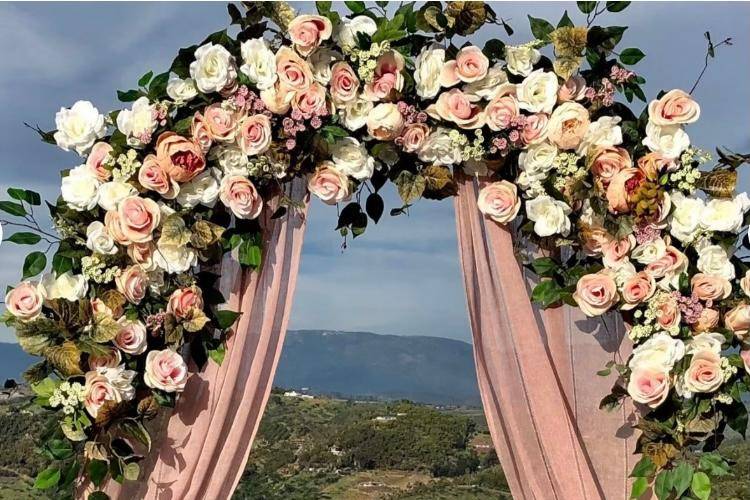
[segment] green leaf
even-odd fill
[[[316,7],[319,14],[324,15],[330,12],[331,12],[331,8],[332,2],[330,1],[316,1]]]
[[[169,72],[165,72],[155,76],[151,81],[149,85],[148,94],[149,98],[153,101],[159,100],[166,97],[166,89],[169,78]]]
[[[123,91],[118,90],[117,93],[118,100],[122,102],[132,102],[138,99],[142,95],[139,90],[131,89],[133,90]]]
[[[221,344],[218,348],[208,350],[208,355],[216,364],[220,366],[223,362],[226,352],[225,345]]]
[[[349,132],[339,126],[331,125],[320,128],[320,133],[324,140],[330,144],[332,144],[339,138],[349,137]]]
[[[719,453],[705,453],[701,455],[699,463],[699,468],[711,476],[720,476],[729,475],[731,472],[729,465]]]
[[[656,476],[656,479],[654,485],[654,492],[659,500],[664,500],[668,497],[670,492],[672,488],[672,478],[671,471],[663,470]]]
[[[360,1],[344,1],[345,5],[349,8],[352,13],[356,14],[360,14],[366,10],[365,2]]]
[[[375,193],[371,193],[367,198],[365,207],[366,211],[369,217],[377,224],[381,217],[384,211],[384,203],[382,198],[379,194]]]
[[[532,17],[533,16],[528,15],[530,25],[532,34],[539,40],[547,40],[550,33],[555,29],[553,25],[544,19]]]
[[[711,489],[711,482],[709,476],[703,472],[698,472],[693,475],[691,485],[691,490],[699,500],[706,500],[710,497]]]
[[[240,264],[244,266],[257,268],[261,263],[261,248],[251,239],[243,241],[238,250],[238,257]]]
[[[138,85],[141,87],[145,87],[151,80],[153,76],[153,71],[149,71],[141,77],[138,81]]]
[[[216,319],[218,327],[223,330],[230,328],[241,314],[241,313],[228,310],[221,310],[216,312]]]
[[[647,456],[643,456],[639,462],[635,465],[629,477],[642,477],[646,478],[651,477],[654,473],[656,469],[655,465],[651,459]]]
[[[640,49],[636,48],[627,48],[620,52],[620,60],[623,64],[628,65],[632,65],[636,64],[646,56]]]
[[[29,232],[17,232],[8,237],[5,241],[11,242],[16,244],[25,245],[34,245],[41,241],[41,237],[37,234]]]
[[[546,308],[560,300],[562,289],[554,280],[547,280],[541,282],[534,287],[531,297],[533,301],[541,304],[543,308]]]
[[[31,388],[34,393],[38,396],[44,398],[49,398],[54,392],[58,384],[51,378],[48,377],[35,384],[31,384]]]
[[[29,254],[24,261],[22,279],[24,279],[38,275],[45,269],[47,262],[46,255],[42,252],[37,251]]]
[[[55,459],[60,460],[65,460],[73,455],[73,449],[70,441],[61,439],[52,439],[46,443],[46,448]]]
[[[36,477],[33,487],[36,489],[45,490],[56,486],[60,480],[61,474],[60,470],[58,468],[50,467],[40,472]]]
[[[564,27],[573,27],[574,25],[573,21],[570,18],[568,14],[567,10],[566,10],[558,23],[557,28]]]
[[[108,472],[108,465],[106,461],[98,460],[91,460],[87,466],[88,477],[96,487],[99,487],[103,482]]]
[[[140,468],[137,463],[132,462],[125,465],[123,469],[123,475],[125,479],[131,481],[135,481],[139,478]]]
[[[594,11],[596,7],[597,2],[595,1],[577,1],[576,3],[580,11],[585,14],[588,14]]]
[[[694,472],[694,468],[686,462],[681,462],[672,472],[672,488],[676,493],[676,497],[680,498],[685,491],[687,491],[690,486]]]
[[[555,271],[559,266],[557,262],[554,259],[547,257],[535,259],[532,263],[532,267],[534,271],[538,276],[543,277],[549,277],[553,276]]]
[[[606,9],[610,12],[620,12],[625,9],[630,5],[631,1],[607,1],[606,4]]]
[[[647,490],[649,486],[649,480],[645,477],[639,477],[633,482],[630,499],[637,499],[641,497]]]
[[[505,47],[505,43],[500,40],[496,39],[489,39],[485,44],[483,50],[484,55],[493,60],[501,59],[504,57]]]
[[[38,206],[41,204],[41,199],[40,195],[36,192],[24,189],[14,188],[8,188],[7,192],[11,198],[21,201],[25,201],[31,205]]]
[[[22,204],[14,202],[8,201],[0,201],[0,210],[5,212],[11,215],[21,217],[27,215],[26,211]]]
[[[124,434],[133,438],[146,446],[148,451],[151,451],[152,442],[150,434],[140,421],[132,419],[128,419],[119,424]]]

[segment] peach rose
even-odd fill
[[[331,96],[334,102],[338,105],[343,105],[352,102],[356,100],[360,82],[355,72],[347,62],[341,61],[334,64],[331,71],[330,90]]]
[[[746,272],[744,277],[740,279],[740,287],[743,292],[746,296],[750,297],[750,270]]]
[[[131,265],[123,270],[115,279],[116,288],[128,301],[134,304],[139,304],[145,296],[148,288],[148,277],[145,271],[138,265]]]
[[[565,150],[576,149],[581,142],[588,129],[590,122],[588,110],[578,103],[572,102],[564,102],[554,110],[549,120],[548,127],[548,139],[560,148]]]
[[[111,178],[111,172],[105,168],[103,164],[105,159],[109,156],[113,149],[107,142],[97,142],[93,147],[86,161],[86,166],[100,181],[105,182]]]
[[[527,118],[521,134],[521,138],[525,144],[533,144],[541,142],[545,140],[547,136],[547,129],[549,118],[545,113],[537,113],[525,117]]]
[[[483,79],[487,75],[489,67],[489,61],[480,48],[475,46],[467,46],[458,51],[456,55],[455,61],[447,63],[450,64],[455,64],[455,73],[460,80],[466,83],[472,83]]]
[[[308,190],[327,204],[334,205],[349,198],[350,194],[349,187],[349,181],[346,175],[337,170],[332,161],[324,161],[319,164],[314,173],[308,176]]]
[[[750,331],[750,305],[743,303],[741,303],[726,313],[724,317],[724,321],[725,327],[733,332],[736,337],[743,341],[744,341],[748,338]]]
[[[110,349],[107,354],[96,356],[98,355],[90,355],[88,359],[88,365],[90,370],[97,370],[97,368],[117,368],[122,362],[122,356],[119,350],[115,349]]]
[[[506,180],[486,184],[479,192],[477,204],[480,211],[495,221],[504,224],[512,221],[517,215],[520,209],[521,202],[517,194],[517,190],[516,186]]]
[[[750,373],[750,350],[745,350],[741,351],[740,355],[744,363],[745,370],[749,373]]]
[[[513,120],[519,116],[519,108],[517,99],[512,95],[500,95],[495,97],[489,102],[485,108],[485,118],[487,126],[494,131],[500,131],[508,128]]]
[[[269,149],[272,138],[272,132],[270,120],[266,115],[261,114],[257,114],[246,117],[240,122],[239,129],[238,145],[243,152],[248,155],[258,155],[265,152]]]
[[[721,367],[721,356],[717,353],[711,350],[704,350],[696,353],[692,357],[690,365],[684,375],[684,387],[691,392],[698,393],[706,393],[715,392],[723,384],[724,379]]]
[[[725,299],[731,294],[732,290],[731,283],[726,279],[720,276],[698,273],[691,278],[691,286],[692,294],[699,299],[709,303],[713,301]]]
[[[203,311],[204,303],[202,296],[202,292],[200,288],[193,286],[175,290],[170,297],[167,306],[167,312],[172,314],[179,319],[184,319],[190,317],[194,308]]]
[[[558,99],[560,102],[579,101],[584,98],[587,87],[585,79],[577,74],[568,78],[558,90]]]
[[[119,228],[125,238],[129,241],[135,243],[144,243],[152,240],[154,230],[159,226],[161,215],[159,207],[155,201],[137,196],[129,196],[121,201],[117,210],[119,222]]]
[[[309,55],[315,49],[320,46],[321,42],[330,39],[332,32],[332,24],[328,18],[316,15],[299,15],[289,23],[287,31],[291,40],[299,53],[305,56]]]
[[[278,92],[284,95],[289,91],[299,91],[307,89],[313,83],[313,76],[311,66],[289,47],[282,46],[276,54],[276,65],[280,88]]]
[[[191,124],[191,136],[194,143],[198,144],[204,154],[208,152],[213,142],[203,115],[196,111]]]
[[[159,351],[150,351],[147,356],[144,377],[144,381],[148,387],[161,390],[167,392],[181,392],[184,390],[188,375],[187,366],[181,355],[169,349]]]
[[[159,163],[172,180],[180,183],[187,182],[191,180],[205,169],[205,160],[202,148],[195,142],[178,135],[173,132],[164,132],[158,138],[156,144],[156,155]]]
[[[616,174],[625,169],[632,168],[632,162],[628,151],[624,148],[612,146],[608,147],[598,148],[593,152],[589,158],[589,167],[595,177],[598,185],[602,188],[606,190],[609,185],[611,180]]]
[[[122,222],[117,211],[111,211],[106,211],[105,218],[105,228],[111,237],[118,243],[122,245],[127,245],[131,243],[130,241],[123,231],[122,226]]]
[[[174,199],[177,195],[179,191],[179,186],[171,181],[169,177],[157,160],[155,155],[151,154],[145,157],[139,170],[138,175],[138,182],[145,188],[158,193],[167,199]]]
[[[681,312],[677,300],[670,295],[662,295],[659,299],[655,309],[656,322],[663,330],[669,330],[680,325],[681,318]]]
[[[113,342],[120,350],[128,354],[135,355],[139,355],[146,351],[147,347],[147,333],[145,325],[141,322],[136,320],[132,321],[123,317],[118,322],[121,327]]]
[[[645,172],[646,176],[652,179],[655,179],[659,177],[661,173],[675,170],[677,166],[673,159],[668,158],[657,152],[651,152],[638,159],[638,168]]]
[[[633,191],[635,191],[645,179],[645,175],[639,168],[624,168],[611,177],[606,193],[606,196],[610,211],[617,214],[630,212],[630,197]]]
[[[327,115],[330,111],[328,105],[327,97],[325,88],[315,81],[306,89],[296,92],[291,102],[292,109],[297,111],[307,118],[318,115]]]
[[[692,123],[698,120],[700,116],[700,108],[696,101],[694,101],[690,95],[683,91],[678,89],[674,89],[663,95],[660,99],[651,101],[648,107],[649,120],[659,126],[679,125]]]
[[[714,331],[717,326],[719,325],[720,313],[716,310],[708,308],[704,308],[701,313],[697,321],[691,326],[695,332],[701,332]]]
[[[388,51],[381,55],[378,59],[376,67],[371,81],[365,85],[364,91],[364,95],[367,100],[376,101],[384,100],[392,98],[394,93],[403,91],[404,80],[402,73],[405,63],[402,55],[396,51]]]
[[[252,182],[245,177],[238,175],[232,175],[223,177],[220,188],[220,198],[223,204],[229,208],[237,218],[244,219],[256,219],[260,214],[263,207],[263,201]]]
[[[38,284],[30,281],[23,281],[6,294],[5,303],[7,311],[16,318],[23,321],[27,321],[35,319],[40,315],[44,300],[43,293]]]
[[[622,297],[624,304],[621,309],[626,310],[630,310],[651,298],[655,291],[656,285],[654,279],[646,273],[641,271],[627,278],[623,284],[622,289]]]
[[[635,402],[646,405],[651,408],[655,408],[661,405],[668,397],[670,390],[670,380],[669,373],[662,367],[644,365],[638,367],[631,372],[630,378],[627,389],[628,393]]]
[[[484,114],[481,108],[476,103],[480,98],[477,96],[466,94],[458,89],[452,89],[441,94],[438,98],[436,103],[429,106],[425,111],[431,116],[436,119],[441,119],[452,122],[464,129],[472,129],[481,128],[484,124]]]
[[[603,314],[616,304],[619,299],[617,291],[617,286],[611,275],[605,271],[583,276],[578,282],[573,297],[584,314],[590,317],[598,316]]]
[[[405,152],[416,153],[421,149],[430,131],[429,127],[423,123],[412,123],[404,127],[403,131],[398,139],[401,146]]]
[[[154,248],[153,242],[148,242],[144,243],[136,243],[130,244],[127,248],[127,254],[134,263],[140,265],[145,270],[149,271],[154,269],[155,265],[153,260]]]
[[[635,245],[635,238],[631,235],[630,235],[618,240],[609,239],[601,245],[601,249],[603,256],[603,262],[606,268],[616,268],[628,261],[628,256],[630,251]]]
[[[661,278],[671,278],[680,274],[687,268],[687,257],[674,246],[668,245],[665,249],[664,255],[655,261],[651,262],[646,266],[645,271],[656,279]]]
[[[203,118],[207,131],[212,141],[225,142],[233,142],[235,138],[237,129],[237,114],[233,111],[222,107],[221,103],[214,103],[204,109]]]
[[[380,141],[390,141],[399,136],[404,126],[404,120],[396,105],[392,103],[380,103],[374,107],[367,117],[367,131],[371,136]]]

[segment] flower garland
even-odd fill
[[[36,487],[67,491],[81,470],[98,487],[109,477],[118,481],[138,479],[140,460],[152,443],[143,423],[174,403],[188,379],[187,357],[198,364],[222,361],[225,341],[239,313],[226,310],[210,269],[228,252],[248,269],[261,263],[259,217],[274,196],[281,200],[273,217],[295,217],[296,203],[280,195],[285,182],[305,176],[309,191],[329,205],[344,204],[336,226],[344,238],[364,234],[369,220],[377,223],[385,208],[378,192],[390,179],[404,202],[390,213],[400,215],[419,198],[439,199],[455,195],[454,171],[483,177],[479,210],[499,224],[520,220],[518,237],[549,250],[549,257],[524,259],[541,278],[531,297],[545,307],[571,303],[591,317],[618,310],[636,347],[625,365],[609,364],[600,374],[616,369],[620,379],[601,405],[614,406],[629,396],[638,406],[639,451],[644,456],[633,472],[635,498],[652,485],[660,498],[681,497],[689,488],[697,498],[708,498],[711,475],[730,473],[730,465],[714,450],[727,425],[745,434],[748,413],[742,399],[750,385],[750,273],[736,248],[747,226],[748,196],[733,194],[737,168],[748,156],[721,154],[720,165],[710,172],[699,170],[711,157],[691,144],[685,128],[700,118],[700,107],[688,93],[677,89],[662,93],[637,117],[618,97],[646,100],[640,87],[646,80],[627,67],[644,57],[638,48],[614,51],[626,28],[592,25],[598,14],[621,11],[629,2],[578,2],[589,27],[576,27],[566,13],[557,25],[530,16],[534,41],[515,47],[493,38],[482,47],[453,45],[453,35],[469,35],[487,23],[512,29],[483,2],[428,2],[418,10],[409,2],[389,16],[383,3],[346,2],[352,13],[343,18],[326,2],[317,2],[318,15],[296,15],[285,3],[245,3],[247,13],[230,4],[229,13],[240,34],[215,33],[198,45],[182,49],[167,72],[142,76],[136,89],[117,93],[127,107],[105,115],[86,100],[57,112],[55,132],[38,131],[44,140],[81,155],[83,163],[63,173],[60,199],[49,207],[57,235],[43,231],[32,214],[40,195],[26,189],[10,189],[0,209],[15,218],[4,225],[28,228],[7,238],[16,244],[48,243],[57,247],[48,273],[46,253],[33,251],[24,261],[23,281],[7,292],[4,322],[16,330],[21,348],[44,359],[25,372],[39,405],[59,413],[59,430],[43,447],[59,464],[39,473]],[[684,452],[693,445],[705,449],[698,465],[686,461]],[[553,60],[540,50],[551,45]]]

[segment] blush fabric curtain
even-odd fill
[[[273,206],[265,208],[262,223],[264,229],[263,262],[257,271],[241,271],[236,261],[226,258],[222,265],[221,288],[228,300],[227,309],[242,312],[234,333],[227,342],[225,358],[220,366],[210,360],[202,371],[191,376],[184,392],[163,429],[155,432],[152,452],[143,465],[140,481],[127,481],[125,487],[111,480],[106,489],[111,498],[121,500],[184,500],[229,499],[237,486],[243,472],[269,396],[286,331],[300,262],[308,200],[304,180],[299,179],[291,183],[286,194],[296,201],[304,202],[304,209],[272,221]]]
[[[496,451],[515,499],[596,499],[619,500],[628,498],[628,475],[637,458],[633,455],[635,440],[631,426],[633,418],[632,407],[608,413],[598,409],[599,401],[609,392],[615,377],[600,377],[595,374],[610,360],[621,362],[626,359],[629,347],[622,323],[618,320],[586,319],[576,308],[565,307],[540,311],[529,300],[529,277],[518,263],[511,230],[483,216],[476,205],[481,180],[463,176],[458,179],[458,194],[454,200],[460,260],[466,291],[478,380],[485,413]]]

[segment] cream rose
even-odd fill
[[[71,302],[75,302],[85,297],[89,288],[88,282],[83,275],[74,275],[71,270],[60,275],[55,278],[53,274],[49,273],[42,276],[41,283],[41,290],[44,290],[44,295],[47,300],[63,299]]]
[[[334,205],[349,198],[350,194],[349,187],[349,181],[346,175],[339,171],[331,161],[324,161],[319,164],[314,173],[308,176],[308,190],[327,204]]]
[[[690,365],[686,371],[683,380],[684,388],[692,393],[708,393],[715,392],[723,384],[724,380],[723,373],[721,367],[721,356],[715,352],[711,351],[700,351],[693,355]]]
[[[87,237],[86,246],[94,253],[105,255],[114,255],[119,251],[113,237],[108,232],[104,224],[99,221],[92,221],[87,227],[86,233]]]
[[[295,47],[300,54],[307,56],[320,45],[322,41],[328,40],[331,36],[332,32],[332,26],[331,22],[328,18],[317,15],[299,15],[290,22],[287,31],[290,38]]]
[[[86,154],[91,148],[96,140],[102,137],[106,134],[105,118],[90,101],[77,101],[70,109],[62,108],[56,113],[55,120],[57,130],[54,135],[54,139],[59,147],[66,151],[74,150],[80,155]]]
[[[477,81],[465,84],[462,89],[466,93],[483,99],[490,100],[494,99],[497,95],[511,95],[515,94],[515,85],[508,83],[508,76],[499,63],[489,68],[485,77]]]
[[[130,109],[122,109],[116,118],[117,127],[126,138],[127,144],[133,147],[139,148],[151,142],[152,136],[158,125],[155,106],[150,103],[148,97],[142,96],[135,101]]]
[[[693,338],[688,341],[686,353],[691,354],[703,351],[711,351],[718,354],[722,351],[725,338],[723,334],[715,332],[705,332],[694,336]]]
[[[166,89],[167,94],[176,104],[183,104],[192,100],[198,95],[198,90],[196,86],[195,81],[191,78],[182,79],[181,77],[173,76],[169,78]]]
[[[243,41],[240,48],[243,63],[239,68],[242,73],[246,75],[251,82],[254,83],[259,90],[263,90],[272,87],[277,80],[276,69],[276,58],[273,52],[269,48],[267,42],[261,38],[256,38]]]
[[[144,377],[144,381],[149,387],[167,392],[183,392],[188,376],[187,366],[182,357],[177,353],[168,349],[158,351],[150,351],[147,356]]]
[[[44,300],[44,294],[39,284],[29,281],[23,281],[7,293],[5,299],[6,310],[15,318],[24,321],[29,321],[37,318],[41,312]]]
[[[445,50],[436,44],[432,44],[423,48],[415,60],[415,69],[414,76],[416,92],[418,96],[424,99],[430,99],[435,97],[439,92],[442,85],[441,77],[445,63]]]
[[[461,163],[461,151],[454,143],[450,136],[450,131],[445,128],[439,127],[428,135],[421,148],[418,153],[418,156],[421,161],[438,165],[449,166],[455,165]]]
[[[404,126],[404,120],[396,105],[392,103],[380,103],[373,108],[367,119],[367,131],[371,136],[380,141],[391,141],[399,136]]]
[[[160,242],[153,256],[154,264],[168,274],[174,274],[187,272],[191,268],[197,264],[197,253],[190,247],[164,243]]]
[[[570,232],[571,224],[568,216],[571,211],[570,207],[563,201],[556,200],[548,196],[543,195],[526,202],[526,210],[528,218],[534,222],[534,232],[539,236],[544,237],[559,234],[566,237]]]
[[[334,164],[339,171],[358,180],[363,180],[371,178],[374,172],[375,162],[368,152],[365,144],[361,143],[356,139],[351,137],[345,137],[336,141],[331,148],[331,154]]]
[[[212,208],[219,197],[220,190],[221,174],[216,168],[212,168],[203,172],[187,183],[182,185],[176,200],[181,206],[191,208],[201,205]]]
[[[357,33],[361,33],[372,36],[377,32],[377,26],[374,20],[367,16],[360,15],[350,19],[346,18],[342,19],[336,26],[336,30],[333,36],[338,45],[343,48],[352,48],[358,45]]]
[[[642,140],[643,145],[650,149],[651,151],[659,153],[665,157],[671,159],[678,158],[682,153],[686,149],[690,146],[690,140],[687,134],[679,125],[665,126],[659,126],[650,121],[646,126],[646,138]]]
[[[704,332],[714,330],[718,326],[720,318],[720,314],[716,309],[704,308],[701,313],[697,321],[691,325],[695,332]]]
[[[228,207],[237,218],[244,219],[254,219],[259,216],[263,208],[263,201],[252,182],[246,178],[241,176],[231,175],[223,178],[221,183],[219,196],[223,204]]]
[[[618,302],[619,298],[617,291],[617,286],[612,276],[606,272],[600,272],[593,274],[588,274],[579,279],[573,297],[579,307],[586,316],[591,317],[602,315],[610,309]]]
[[[718,245],[706,245],[698,250],[699,257],[697,263],[697,268],[702,272],[711,275],[722,277],[728,280],[735,279],[735,269],[725,249]]]
[[[646,366],[657,367],[667,372],[671,370],[675,364],[683,358],[686,352],[686,347],[682,340],[671,337],[668,333],[661,332],[654,335],[633,350],[628,366],[633,370]]]
[[[212,149],[210,154],[210,158],[218,163],[221,173],[228,175],[238,175],[249,176],[250,161],[246,154],[236,145],[223,145]]]
[[[700,223],[701,227],[709,231],[739,233],[743,227],[744,212],[742,204],[733,199],[722,199],[716,198],[710,200],[705,204],[705,208],[700,214]]]
[[[648,107],[649,120],[659,126],[682,125],[696,122],[700,116],[700,108],[696,101],[694,101],[690,95],[679,89],[674,89],[663,95],[660,99],[651,101]]]
[[[532,47],[526,46],[505,46],[505,57],[507,64],[507,71],[513,74],[525,77],[530,75],[533,70],[533,66],[540,60],[541,56],[540,51]]]
[[[105,210],[110,211],[116,210],[120,202],[124,199],[130,196],[136,195],[137,191],[134,186],[128,183],[117,181],[111,181],[100,185],[98,192],[98,205]]]
[[[357,99],[355,100],[339,110],[339,114],[341,118],[343,126],[350,131],[355,131],[367,125],[368,118],[374,106],[373,102],[363,99]]]
[[[615,146],[622,144],[623,140],[621,127],[619,125],[621,118],[616,116],[602,116],[595,121],[591,122],[583,139],[576,151],[581,156],[586,155],[590,148]]]
[[[128,354],[135,355],[139,355],[146,351],[147,347],[147,333],[145,325],[141,322],[137,320],[132,321],[123,317],[118,322],[120,326],[120,330],[114,339],[113,342],[120,350]]]
[[[480,211],[493,220],[502,224],[508,223],[515,219],[520,209],[521,205],[516,186],[506,180],[486,184],[479,192],[477,204]]]
[[[127,253],[132,262],[141,266],[146,272],[154,271],[156,268],[153,257],[155,248],[152,241],[147,243],[134,243],[129,245],[127,249]]]
[[[694,296],[701,300],[710,302],[725,299],[731,294],[732,290],[731,284],[727,279],[717,276],[698,273],[691,278],[691,289]]]
[[[195,82],[198,89],[204,93],[218,92],[235,84],[237,75],[235,65],[234,57],[230,54],[226,48],[221,45],[210,42],[198,48],[195,52],[195,60],[191,63],[189,68],[191,77]]]
[[[558,152],[557,148],[553,145],[547,142],[542,142],[530,146],[520,153],[518,162],[521,169],[526,175],[529,180],[540,180],[544,178],[551,169]]]
[[[134,304],[139,304],[145,298],[148,287],[148,276],[141,266],[137,265],[131,265],[123,270],[115,279],[116,288],[128,301]]]
[[[588,111],[580,104],[573,102],[565,102],[554,110],[549,120],[547,138],[561,149],[567,150],[576,149],[583,139],[588,129],[590,123]]]
[[[61,192],[62,197],[69,207],[77,211],[87,211],[95,208],[99,200],[99,188],[102,184],[98,177],[84,164],[74,168],[62,179]]]
[[[750,270],[746,271],[745,275],[740,281],[740,287],[744,294],[748,297],[750,297]]]
[[[670,377],[667,371],[658,367],[654,367],[646,365],[632,371],[627,388],[628,393],[635,402],[644,404],[651,408],[655,408],[661,405],[668,397],[670,390]]]
[[[556,74],[539,69],[530,73],[517,88],[516,95],[518,99],[520,108],[533,113],[543,112],[548,114],[552,112],[557,100],[558,82]]]
[[[679,192],[674,192],[671,197],[673,209],[669,223],[670,234],[683,243],[688,243],[692,241],[698,233],[700,229],[700,222],[705,206],[704,201],[696,197],[688,197]]]

